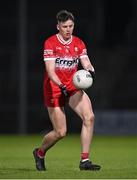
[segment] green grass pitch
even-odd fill
[[[41,172],[36,171],[33,158],[32,153],[33,148],[39,146],[42,139],[42,135],[28,135],[24,136],[14,135],[0,135],[0,179],[115,179],[119,178],[130,179],[137,178],[137,136],[94,136],[93,141],[91,148],[91,157],[92,161],[101,165],[102,169],[98,172],[88,171],[80,171],[78,167],[80,158],[80,142],[79,135],[69,135],[56,144],[51,150],[47,152],[46,163],[47,171]]]

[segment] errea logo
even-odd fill
[[[62,48],[58,46],[56,46],[56,50],[62,50]]]

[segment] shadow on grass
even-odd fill
[[[19,167],[21,168],[11,167],[4,167],[6,168],[2,167],[4,168],[0,168],[0,175],[2,171],[3,173],[5,170],[5,172],[9,171],[7,172],[13,171],[18,172],[16,171],[20,172],[18,171],[31,172],[29,171],[33,172],[31,171],[35,172],[36,170],[33,168],[23,168]]]

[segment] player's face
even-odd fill
[[[67,20],[66,22],[62,22],[57,25],[57,29],[58,29],[60,34],[63,38],[65,40],[69,40],[70,39],[73,32],[74,26],[74,22],[71,20]]]

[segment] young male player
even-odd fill
[[[79,38],[72,35],[74,27],[74,17],[72,13],[65,10],[61,10],[63,11],[58,12],[56,17],[57,19],[57,25],[58,33],[50,37],[45,41],[44,46],[45,75],[44,84],[44,101],[48,111],[49,115],[51,121],[54,129],[44,136],[42,143],[40,147],[34,149],[33,153],[35,160],[37,170],[46,170],[44,159],[47,151],[61,139],[65,136],[67,131],[66,118],[65,114],[64,107],[67,104],[73,109],[82,120],[81,139],[81,158],[79,166],[80,170],[99,170],[101,167],[98,165],[94,164],[89,160],[90,146],[93,134],[94,120],[94,114],[92,108],[91,102],[88,96],[84,91],[76,89],[72,81],[73,76],[77,69],[79,61],[80,61],[84,69],[88,70],[93,77],[94,73],[94,69],[89,60],[84,42]]]

